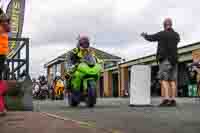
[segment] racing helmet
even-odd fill
[[[79,36],[78,41],[78,47],[83,48],[89,48],[90,46],[90,42],[89,37],[85,36]]]
[[[60,77],[61,75],[61,73],[60,72],[56,72],[56,77]]]

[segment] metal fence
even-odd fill
[[[29,38],[9,38],[9,42],[16,42],[17,46],[11,50],[11,51],[7,57],[7,64],[8,70],[5,75],[8,80],[13,80],[13,79],[17,80],[23,77],[29,77]]]

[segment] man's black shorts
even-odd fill
[[[161,80],[171,81],[175,81],[177,80],[177,76],[178,70],[177,65],[173,65],[167,60],[162,60],[164,61],[160,62],[159,67],[158,78]]]

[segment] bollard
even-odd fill
[[[150,66],[144,65],[134,65],[136,66],[132,66],[131,71],[131,80],[130,97],[130,106],[151,106],[151,96],[150,92],[151,80],[151,70]]]

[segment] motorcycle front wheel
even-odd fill
[[[91,108],[95,106],[96,102],[96,82],[94,80],[90,80],[89,82],[88,80],[88,95],[86,99],[86,103],[87,107]]]
[[[72,107],[77,107],[79,103],[76,101],[75,101],[73,97],[74,97],[72,92],[69,92],[68,95],[68,104]]]

